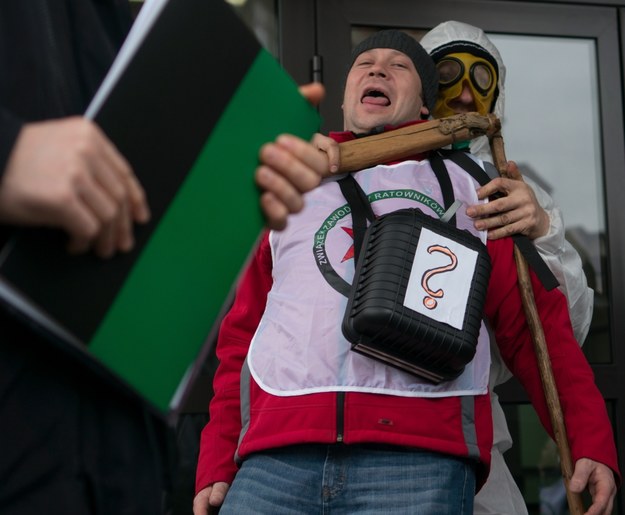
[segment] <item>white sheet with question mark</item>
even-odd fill
[[[478,253],[459,243],[425,228],[422,228],[413,263],[403,306],[439,322],[447,324],[457,329],[462,329],[472,279],[476,265]]]

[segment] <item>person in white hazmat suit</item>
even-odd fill
[[[481,199],[498,192],[505,195],[494,201],[467,211],[476,221],[476,227],[489,230],[489,238],[497,238],[521,232],[531,239],[539,253],[559,282],[559,287],[566,297],[575,336],[581,345],[588,334],[593,308],[593,291],[588,287],[579,255],[565,239],[562,214],[550,196],[534,182],[527,178],[521,181],[497,178],[477,192]],[[421,43],[435,61],[439,72],[440,88],[433,114],[434,119],[465,112],[476,111],[483,115],[491,112],[503,120],[505,95],[504,91],[505,67],[499,51],[481,29],[461,22],[448,21],[438,25],[422,38]],[[490,379],[494,429],[491,471],[487,482],[475,498],[475,515],[528,514],[524,500],[503,458],[503,453],[513,445],[501,404],[492,389],[512,377],[500,358],[496,347],[491,347],[492,361]],[[471,153],[486,162],[492,162],[488,139],[484,136],[467,143]],[[517,171],[515,163],[510,162],[509,171]]]

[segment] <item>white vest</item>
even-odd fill
[[[457,379],[436,385],[350,350],[351,345],[342,334],[341,325],[354,272],[352,221],[350,208],[334,177],[306,195],[304,211],[290,217],[285,231],[270,233],[273,264],[273,285],[269,293],[264,314],[250,346],[248,364],[253,377],[263,390],[279,397],[331,391],[367,392],[412,397],[431,397],[484,394],[487,390],[490,361],[488,334],[482,322],[476,355]],[[441,189],[428,161],[405,161],[395,165],[382,165],[355,173],[355,178],[368,196],[376,216],[399,209],[419,207],[426,215],[440,217],[444,211]],[[445,160],[453,186],[455,198],[465,203],[456,213],[457,227],[468,230],[486,242],[486,233],[474,230],[472,221],[465,212],[467,206],[479,203],[476,193],[478,185],[468,173],[451,161]]]

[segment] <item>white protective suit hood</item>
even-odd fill
[[[445,55],[458,51],[467,51],[455,49],[456,43],[459,48],[467,43],[472,46],[477,45],[497,62],[498,68],[498,95],[492,112],[503,122],[505,96],[504,91],[504,85],[506,72],[504,63],[499,52],[495,46],[488,38],[483,30],[468,24],[456,21],[447,21],[438,25],[423,36],[420,43],[430,55],[445,47]],[[470,149],[473,154],[486,161],[492,161],[488,140],[485,136],[471,140]]]

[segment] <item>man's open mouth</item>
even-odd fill
[[[390,99],[386,95],[386,94],[379,90],[372,89],[365,92],[361,99],[361,103],[371,104],[376,105],[385,106],[389,106],[391,103]]]

